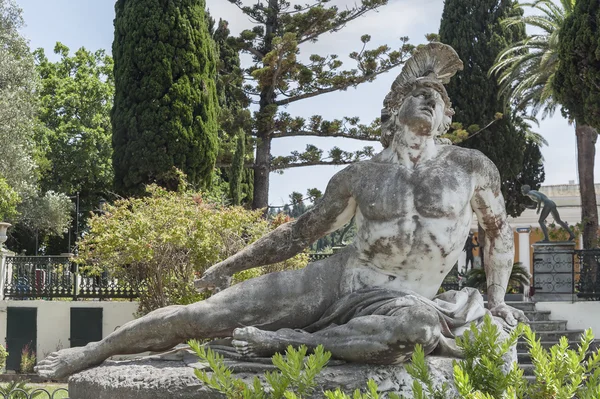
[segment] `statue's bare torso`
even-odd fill
[[[443,146],[438,156],[412,170],[404,166],[383,161],[377,158],[353,165],[340,173],[343,179],[348,178],[352,198],[347,207],[354,208],[357,233],[354,243],[347,250],[355,253],[348,258],[347,270],[342,284],[351,291],[362,288],[378,286],[394,289],[408,289],[430,298],[436,294],[444,278],[457,261],[470,228],[473,213],[470,202],[475,188],[475,176],[456,160],[470,156],[477,157],[479,153],[458,147]]]

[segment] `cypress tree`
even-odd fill
[[[111,115],[113,130],[113,164],[115,172],[115,188],[122,194],[140,194],[146,184],[155,182],[169,189],[177,190],[178,180],[173,168],[178,168],[186,174],[190,183],[199,187],[209,186],[218,148],[217,130],[218,104],[216,89],[216,64],[214,43],[208,32],[205,15],[205,0],[116,0],[115,33],[113,47],[115,86],[115,100]]]
[[[457,52],[464,63],[464,70],[457,73],[446,87],[456,112],[454,120],[470,127],[469,131],[475,131],[495,119],[497,114],[504,111],[504,100],[498,96],[499,86],[494,78],[488,77],[488,73],[499,53],[510,44],[522,39],[525,35],[524,26],[503,27],[500,21],[523,11],[514,7],[516,2],[512,0],[445,0],[439,35],[441,42],[451,45]],[[527,145],[525,131],[515,126],[513,115],[509,112],[480,133],[464,141],[458,145],[481,151],[493,161],[499,170],[508,213],[515,217],[524,211],[527,199],[520,194],[520,186],[526,183],[521,180],[524,165],[531,164],[539,165],[540,159],[530,162],[524,159],[524,153]],[[528,183],[537,188],[541,181]],[[537,154],[534,150],[529,154]],[[543,178],[543,174],[536,174]]]

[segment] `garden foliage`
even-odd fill
[[[4,179],[0,185],[0,211],[3,221],[14,223],[22,222],[27,227],[35,231],[46,230],[51,233],[60,234],[65,230],[70,220],[70,208],[62,205],[70,200],[63,195],[44,190],[40,191],[38,178],[40,149],[36,148],[33,136],[37,103],[37,93],[38,85],[33,57],[30,52],[27,41],[20,33],[24,25],[22,11],[14,0],[0,0],[0,161],[0,178]],[[33,214],[40,203],[51,206],[52,217],[46,218],[46,214]]]
[[[114,94],[113,67],[113,59],[102,50],[92,52],[82,47],[73,53],[64,44],[57,42],[54,48],[55,57],[61,57],[53,63],[46,55],[43,49],[39,48],[34,53],[39,80],[39,99],[38,124],[36,128],[35,141],[40,150],[38,161],[40,172],[40,185],[44,191],[51,190],[72,195],[79,193],[80,210],[90,210],[97,207],[98,201],[112,191],[113,173],[111,158],[112,154],[112,131],[110,117]],[[88,212],[81,212],[79,229],[83,230]]]
[[[19,372],[25,374],[29,374],[34,372],[34,368],[36,364],[37,358],[34,349],[28,344],[23,347],[21,354],[20,368]]]
[[[18,215],[17,206],[20,203],[21,199],[18,193],[8,184],[4,178],[0,176],[0,221],[4,221],[9,220]]]
[[[284,221],[281,217],[270,222],[262,218],[261,211],[248,211],[241,207],[226,207],[200,193],[182,192],[170,192],[156,185],[150,185],[146,197],[122,199],[107,207],[103,214],[93,216],[89,222],[89,231],[81,241],[77,260],[85,273],[98,275],[105,271],[124,281],[145,281],[146,287],[140,298],[140,313],[144,314],[152,310],[172,304],[189,304],[203,298],[193,287],[193,281],[208,267],[234,254]],[[303,267],[307,262],[307,255],[301,254],[289,260],[275,265],[241,272],[233,277],[235,282],[271,271]]]
[[[408,372],[413,378],[412,399],[536,399],[561,398],[596,399],[600,397],[600,354],[589,350],[594,338],[590,329],[585,332],[577,349],[569,349],[568,341],[564,336],[560,342],[549,350],[544,349],[532,330],[523,323],[514,329],[505,340],[501,340],[499,329],[490,316],[485,316],[483,325],[478,329],[473,322],[470,328],[462,337],[457,339],[457,344],[463,351],[465,359],[454,362],[454,383],[458,396],[454,395],[446,384],[436,386],[431,379],[423,349],[417,345],[410,364],[405,365]],[[326,365],[331,355],[320,346],[308,358],[304,357],[307,351],[305,347],[296,348],[288,347],[285,357],[277,353],[273,358],[273,363],[279,371],[265,374],[264,379],[255,378],[251,387],[236,377],[224,366],[222,357],[192,341],[190,345],[198,355],[214,371],[210,375],[203,371],[196,370],[196,376],[208,386],[226,395],[227,399],[267,399],[316,397],[314,378]],[[534,366],[535,381],[527,381],[522,370],[516,362],[508,367],[506,360],[510,350],[524,334]],[[369,379],[365,392],[357,390],[350,395],[340,390],[323,392],[323,397],[330,399],[377,399],[381,396],[374,381]],[[400,399],[396,394],[389,394],[389,399]]]
[[[171,189],[178,182],[168,173],[174,166],[186,173],[192,183],[201,187],[207,186],[210,182],[218,150],[217,128],[218,118],[218,101],[215,80],[217,76],[215,45],[208,32],[204,0],[178,0],[166,2],[157,0],[118,0],[115,5],[115,33],[113,46],[115,90],[114,105],[111,115],[113,131],[113,164],[115,176],[115,187],[118,192],[128,194],[143,194],[145,185],[154,182]]]
[[[527,184],[535,188],[539,187],[544,179],[541,153],[536,143],[528,139],[527,125],[505,105],[503,97],[499,96],[500,86],[496,80],[488,77],[488,72],[503,49],[525,37],[525,31],[523,25],[505,26],[500,22],[507,18],[522,14],[522,9],[515,7],[517,2],[513,0],[445,0],[439,34],[440,41],[453,47],[464,63],[464,70],[457,73],[446,87],[456,113],[453,119],[465,126],[469,137],[457,145],[482,151],[498,168],[502,183],[502,191],[508,214],[517,217],[525,210],[528,199],[521,194],[520,185]],[[479,127],[495,120],[481,131]],[[528,158],[523,155],[527,152]]]

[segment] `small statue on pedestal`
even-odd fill
[[[569,241],[575,240],[575,235],[566,223],[562,221],[558,212],[555,202],[551,200],[545,195],[535,190],[531,190],[530,185],[523,185],[521,188],[522,194],[527,196],[537,203],[537,207],[536,205],[529,206],[530,209],[537,209],[536,213],[540,214],[539,223],[544,235],[544,242],[550,242],[545,221],[550,213],[552,215],[555,221],[570,234]]]

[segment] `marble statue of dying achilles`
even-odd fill
[[[37,370],[41,376],[59,378],[98,364],[113,355],[165,350],[192,338],[234,337],[232,343],[241,354],[249,356],[268,356],[290,345],[324,346],[336,359],[375,364],[396,364],[410,357],[416,344],[421,344],[428,354],[438,348],[452,348],[452,339],[472,321],[481,319],[485,312],[481,295],[472,288],[435,297],[444,278],[458,260],[469,232],[474,211],[486,234],[484,250],[490,312],[510,325],[527,320],[522,312],[504,304],[504,295],[513,261],[513,232],[508,224],[497,168],[480,152],[437,142],[436,137],[448,130],[453,112],[444,84],[463,65],[453,49],[440,43],[433,43],[419,49],[406,64],[385,99],[382,114],[382,152],[371,159],[350,165],[332,178],[322,199],[309,211],[296,220],[281,226],[233,256],[211,267],[197,283],[197,287],[212,288],[219,292],[206,300],[186,306],[171,306],[157,310],[126,324],[99,342],[55,352],[39,363]],[[278,272],[251,279],[227,288],[231,276],[238,271],[282,261],[296,255],[317,239],[343,226],[354,216],[358,228],[355,242],[329,258],[312,263],[302,270]]]

